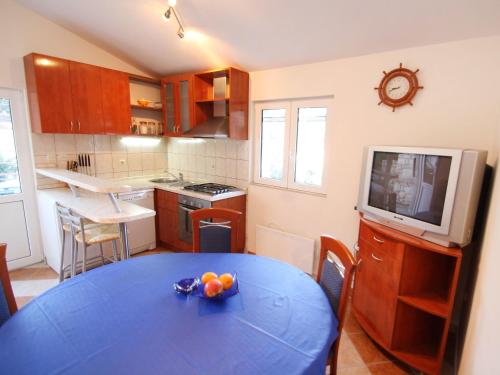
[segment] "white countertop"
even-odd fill
[[[110,224],[124,223],[155,216],[157,212],[125,201],[118,201],[121,212],[117,212],[107,194],[102,194],[83,191],[80,191],[80,196],[75,197],[69,188],[59,188],[57,189],[38,190],[39,198],[48,197],[64,206],[69,208],[79,215],[87,218],[97,223]]]
[[[84,174],[56,168],[37,168],[36,172],[42,175],[92,192],[101,193],[116,193],[133,191],[131,187],[119,182],[115,180],[109,180],[95,177]]]
[[[147,177],[125,178],[113,180],[115,181],[131,187],[134,191],[146,189],[158,189],[192,197],[203,199],[209,201],[217,201],[235,197],[237,196],[246,195],[246,192],[242,190],[237,190],[213,196],[209,194],[196,192],[188,190],[184,190],[182,186],[174,186],[166,184],[156,183],[149,181],[160,177],[162,176],[149,176]],[[194,183],[203,183],[207,181],[198,181]]]

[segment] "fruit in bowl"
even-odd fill
[[[222,293],[224,289],[223,283],[218,279],[214,278],[205,283],[204,288],[204,293],[206,297],[211,298],[216,296]]]
[[[202,276],[201,278],[201,282],[204,284],[209,283],[207,282],[213,279],[217,279],[218,277],[218,275],[216,273],[212,272],[205,272]]]
[[[221,281],[224,290],[227,290],[231,288],[233,284],[233,275],[229,273],[225,273],[218,277],[218,280]]]
[[[146,99],[138,99],[137,102],[140,106],[147,107],[149,105],[150,101]]]

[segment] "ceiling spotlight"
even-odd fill
[[[163,18],[167,21],[169,21],[171,16],[171,8],[168,8],[166,12],[164,13]]]
[[[177,34],[181,40],[182,39],[183,39],[185,35],[184,33],[184,29],[183,31],[182,27],[178,30]]]
[[[178,0],[168,0],[168,4],[170,7],[174,7],[176,5],[177,1]]]

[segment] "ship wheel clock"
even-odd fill
[[[423,86],[419,86],[417,75],[419,69],[412,71],[409,69],[403,67],[402,63],[400,63],[399,68],[394,69],[388,73],[384,71],[384,75],[378,87],[374,87],[378,92],[380,99],[379,105],[384,104],[392,108],[393,113],[396,108],[408,104],[413,105],[412,100],[419,89],[423,89]]]

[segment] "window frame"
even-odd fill
[[[254,182],[260,184],[275,187],[279,187],[296,191],[322,194],[326,194],[326,183],[328,176],[328,172],[329,150],[327,146],[327,142],[331,128],[332,108],[333,97],[316,97],[318,98],[296,99],[273,101],[266,101],[255,103],[255,127],[256,153],[254,169]],[[322,178],[321,186],[304,184],[295,182],[295,171],[297,154],[298,116],[298,112],[300,108],[313,108],[315,107],[326,108],[327,110],[323,148],[324,152]],[[283,177],[280,181],[261,177],[262,121],[262,111],[265,109],[286,109],[286,115],[283,163]]]
[[[290,111],[291,109],[289,101],[275,101],[271,102],[267,102],[257,103],[255,106],[256,132],[256,138],[257,142],[256,147],[256,166],[254,169],[254,181],[261,184],[280,187],[287,187],[288,173],[288,166],[290,131]],[[266,178],[261,176],[262,130],[262,112],[267,109],[285,109],[285,129],[283,153],[283,171],[281,180]]]

